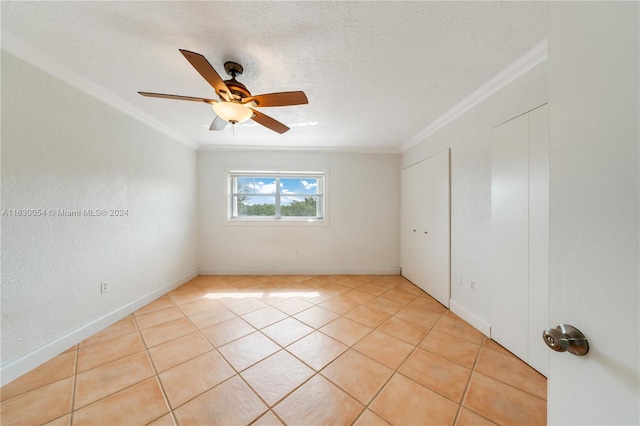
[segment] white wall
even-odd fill
[[[549,46],[550,143],[550,321],[552,325],[567,323],[579,328],[589,340],[590,353],[583,357],[551,352],[549,365],[548,424],[621,424],[640,425],[640,333],[639,222],[640,68],[640,6],[638,2],[603,2],[585,3],[559,2],[551,4]]]
[[[543,62],[458,118],[406,151],[402,155],[402,167],[406,167],[451,146],[451,291],[451,308],[486,333],[491,322],[490,242],[491,228],[491,128],[547,102],[547,65]],[[469,284],[473,279],[477,290],[471,291]],[[459,284],[461,275],[463,284]]]
[[[199,266],[201,274],[305,273],[399,273],[399,245],[400,167],[399,154],[326,153],[322,152],[244,152],[211,151],[198,153]],[[280,170],[307,168],[314,170],[325,167],[329,168],[329,226],[287,225],[224,225],[224,199],[226,195],[225,190],[224,171],[226,166]]]
[[[130,312],[139,298],[152,297],[194,274],[196,270],[196,152],[3,51],[2,56],[2,209],[128,209],[128,217],[2,217],[2,378],[5,382],[63,350],[87,334],[91,334]],[[100,281],[108,282],[108,292],[100,295]]]

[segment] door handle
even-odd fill
[[[558,352],[568,352],[578,356],[583,356],[587,354],[589,350],[588,342],[585,336],[576,328],[570,325],[565,324],[561,324],[554,328],[545,329],[542,335],[543,339],[549,348]]]

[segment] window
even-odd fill
[[[263,172],[229,171],[227,175],[228,187],[228,210],[227,219],[234,221],[252,220],[267,221],[279,220],[284,221],[303,221],[312,222],[323,221],[325,216],[325,172]]]

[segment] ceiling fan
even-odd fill
[[[243,74],[243,67],[235,62],[226,62],[223,67],[231,79],[223,80],[203,55],[186,50],[180,49],[181,53],[215,90],[220,100],[177,95],[142,92],[138,92],[142,96],[210,103],[217,116],[211,124],[210,129],[215,131],[223,130],[228,123],[237,124],[250,119],[280,134],[284,133],[290,129],[282,123],[254,109],[258,107],[274,107],[307,104],[308,100],[303,91],[280,92],[252,96],[246,86],[236,80],[236,76]]]

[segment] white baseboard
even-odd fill
[[[198,271],[194,270],[182,276],[168,284],[145,295],[100,318],[95,320],[60,338],[34,350],[22,357],[6,365],[2,365],[0,369],[1,386],[6,384],[44,363],[59,354],[135,311],[199,275]]]
[[[198,275],[400,275],[400,267],[365,268],[321,267],[316,268],[312,267],[295,268],[293,267],[202,267],[198,269]]]
[[[450,302],[450,310],[461,318],[480,331],[488,337],[492,336],[491,335],[491,328],[490,324],[478,317],[474,314],[470,312],[465,308],[459,305],[452,299]]]

